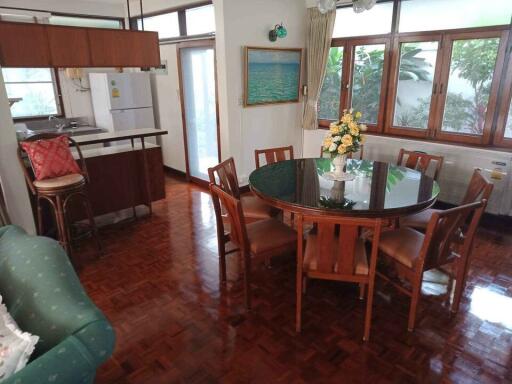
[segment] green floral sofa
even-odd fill
[[[29,332],[40,337],[39,341],[27,366],[14,375],[5,380],[1,384],[64,383],[93,383],[97,368],[111,356],[114,347],[115,335],[112,327],[100,310],[95,306],[85,292],[66,254],[57,242],[49,238],[29,236],[21,228],[14,226],[0,227],[0,293],[10,313],[23,331]]]

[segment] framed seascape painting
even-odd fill
[[[245,79],[244,106],[250,106],[281,103],[293,103],[299,101],[300,91],[302,49],[245,47]]]

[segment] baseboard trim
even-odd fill
[[[186,173],[184,172],[171,167],[167,166],[164,165],[164,170],[168,175],[184,179],[186,179]]]

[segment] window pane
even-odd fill
[[[51,73],[51,69],[47,68],[2,68],[2,72],[4,79],[5,83],[14,82],[51,82],[53,81]]]
[[[171,38],[180,36],[178,16],[177,12],[170,13],[154,16],[144,17],[144,30],[158,32],[159,36],[159,39]],[[138,30],[142,30],[142,23],[141,18],[137,19],[137,24]]]
[[[372,45],[361,45],[355,47],[354,71],[352,81],[352,108],[363,113],[361,120],[366,123],[375,124],[377,123],[380,104],[380,96],[383,71],[385,48],[385,44],[376,44]]]
[[[215,23],[214,8],[212,4],[203,6],[189,9],[186,10],[186,17],[187,35],[194,35],[215,32]]]
[[[511,104],[509,109],[506,127],[505,130],[505,135],[504,133],[505,138],[511,138],[512,140],[512,101],[511,99]]]
[[[338,120],[339,118],[342,71],[343,53],[343,47],[332,47],[329,54],[324,82],[322,88],[318,108],[318,118],[324,120]]]
[[[399,76],[395,104],[394,121],[393,125],[397,126],[423,129],[427,130],[432,93],[433,80],[437,55],[438,42],[413,42],[411,43],[402,43],[400,47],[400,53]]]
[[[400,10],[400,19],[399,32],[425,31],[488,26],[509,24],[512,14],[512,1],[506,0],[402,0]],[[463,15],[460,14],[463,9]]]
[[[487,107],[496,61],[500,38],[495,38],[459,40],[453,42],[450,70],[442,129],[444,131],[478,135],[482,135],[486,117]]]
[[[336,19],[333,33],[333,37],[362,36],[391,33],[393,2],[377,3],[371,10],[360,13],[354,13],[352,6],[348,7],[338,8],[336,12]]]
[[[14,98],[21,97],[23,100],[14,104],[11,108],[12,117],[25,117],[44,116],[58,114],[57,106],[53,83],[39,83],[37,84],[6,84],[7,93],[9,98]]]
[[[105,19],[97,18],[74,17],[64,16],[52,16],[48,19],[50,24],[71,26],[84,27],[102,28],[121,29],[122,27],[120,20]]]

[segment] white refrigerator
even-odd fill
[[[155,122],[153,110],[153,105],[149,73],[90,73],[89,76],[93,109],[97,127],[105,129],[111,132],[143,128],[155,128]]]

